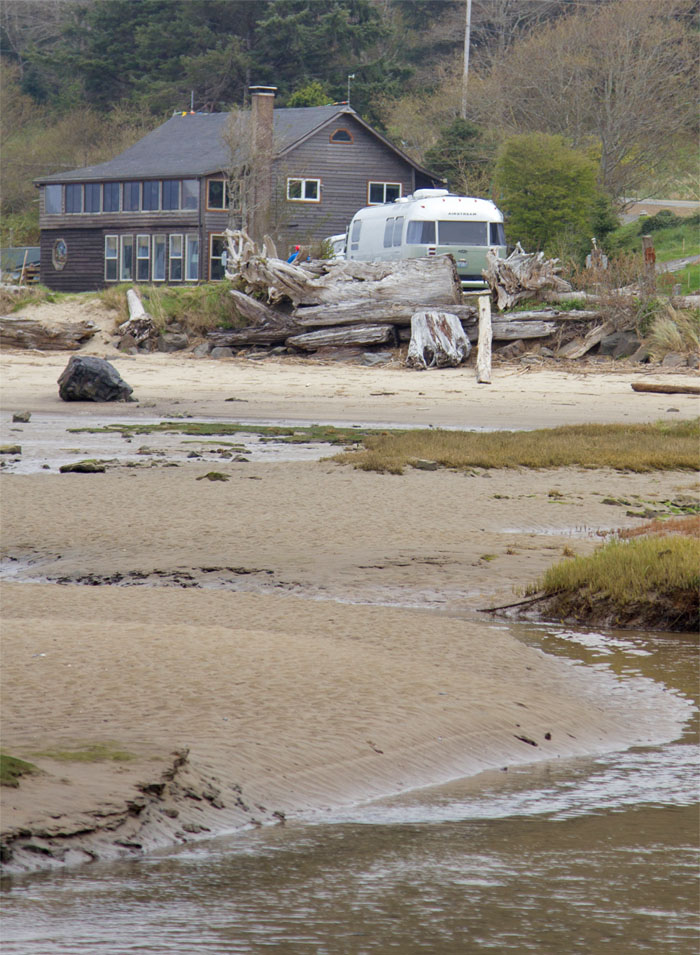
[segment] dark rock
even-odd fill
[[[521,340],[517,340],[495,350],[495,354],[496,354],[506,359],[514,359],[519,357],[526,349],[525,343]]]
[[[667,353],[664,357],[660,365],[665,368],[674,368],[687,367],[687,356],[680,353]]]
[[[111,363],[103,359],[92,356],[72,356],[58,380],[59,395],[63,401],[133,401],[132,395],[133,389],[124,381]]]
[[[133,335],[129,334],[125,334],[119,341],[118,346],[117,346],[119,350],[127,354],[134,354],[137,350],[137,342]]]
[[[618,358],[629,357],[639,350],[642,344],[634,331],[630,330],[622,330],[611,334],[603,338],[600,343],[599,350],[599,354],[604,355],[608,355],[614,358]]]
[[[380,352],[369,352],[363,353],[362,364],[368,366],[373,366],[390,363],[393,359],[392,352],[382,351]]]
[[[651,357],[649,348],[645,345],[641,345],[630,357],[630,361],[641,363],[648,363]]]
[[[212,349],[211,343],[206,342],[202,342],[195,346],[192,351],[193,355],[200,357],[205,357],[209,355]]]
[[[189,344],[188,336],[184,333],[167,331],[160,334],[157,344],[157,350],[161,352],[172,352],[185,349]]]
[[[89,459],[64,465],[59,468],[60,473],[106,473],[106,465],[102,462]]]
[[[224,358],[233,357],[234,352],[232,348],[223,346],[217,346],[212,348],[210,354],[209,352],[211,358]]]

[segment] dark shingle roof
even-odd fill
[[[37,179],[36,183],[101,180],[106,179],[169,178],[195,177],[222,171],[230,164],[230,152],[222,137],[226,128],[229,113],[195,114],[182,114],[178,113],[127,150],[108,162],[59,173]],[[343,105],[325,106],[274,110],[275,154],[282,153],[334,118],[348,113],[357,119],[353,110]],[[243,123],[247,122],[249,113],[242,113]]]

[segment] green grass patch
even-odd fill
[[[384,433],[373,429],[340,428],[324,425],[312,425],[307,427],[246,425],[238,423],[179,421],[163,421],[153,424],[112,424],[97,428],[80,428],[68,429],[72,433],[118,433],[125,437],[147,434],[169,433],[203,437],[233,435],[242,433],[257,434],[264,440],[290,444],[313,443],[325,443],[338,445],[360,444],[366,437]]]
[[[629,625],[647,626],[673,630],[695,630],[698,623],[700,588],[700,539],[688,536],[668,535],[610,541],[598,549],[591,556],[568,559],[552,567],[525,592],[529,595],[540,594],[547,600],[547,615],[561,619],[574,618],[592,623],[603,620],[622,626]]]
[[[446,468],[468,471],[474,468],[524,468],[547,469],[563,467],[608,468],[638,472],[695,469],[699,462],[700,419],[680,422],[632,425],[579,425],[523,432],[506,431],[482,433],[430,429],[369,435],[364,438],[365,449],[337,455],[334,459],[360,469],[399,474],[415,459],[431,460]]]
[[[19,787],[19,781],[22,776],[37,774],[41,771],[32,764],[16,757],[11,756],[0,752],[0,785],[15,788]]]
[[[80,762],[87,763],[111,761],[116,762],[126,762],[136,758],[134,755],[111,744],[103,743],[85,745],[79,749],[69,750],[52,749],[36,753],[35,756],[48,758],[64,762]]]

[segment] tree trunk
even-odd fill
[[[369,346],[383,344],[395,345],[395,331],[392,325],[357,325],[355,326],[332,329],[326,329],[289,336],[285,341],[287,345],[307,351],[315,351],[320,348],[332,346],[346,346],[350,345]]]
[[[0,344],[11,347],[53,351],[76,350],[97,333],[98,327],[91,321],[68,322],[55,325],[43,324],[37,320],[12,315],[0,316]]]
[[[437,311],[415,312],[411,319],[411,338],[406,361],[406,366],[421,369],[432,367],[454,367],[464,362],[470,353],[471,347],[458,317],[452,313]]]
[[[685,394],[696,395],[700,394],[700,386],[690,385],[671,385],[647,383],[636,382],[631,385],[632,389],[636,392],[663,394]]]
[[[478,304],[479,312],[479,323],[476,372],[477,383],[491,383],[491,362],[492,340],[491,311],[489,295],[479,296]]]

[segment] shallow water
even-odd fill
[[[698,948],[698,711],[675,742],[587,759],[555,762],[497,772],[377,802],[292,818],[286,826],[238,833],[135,862],[93,865],[74,871],[6,881],[2,955],[112,955],[135,952],[168,955],[275,952],[284,955],[362,955],[366,953],[453,955],[476,952],[552,955],[631,955],[639,952],[696,955]],[[652,678],[665,684],[670,694],[694,698],[698,683],[698,662],[693,635],[581,632],[553,627],[510,627],[522,640],[574,660],[615,672],[622,679]]]

